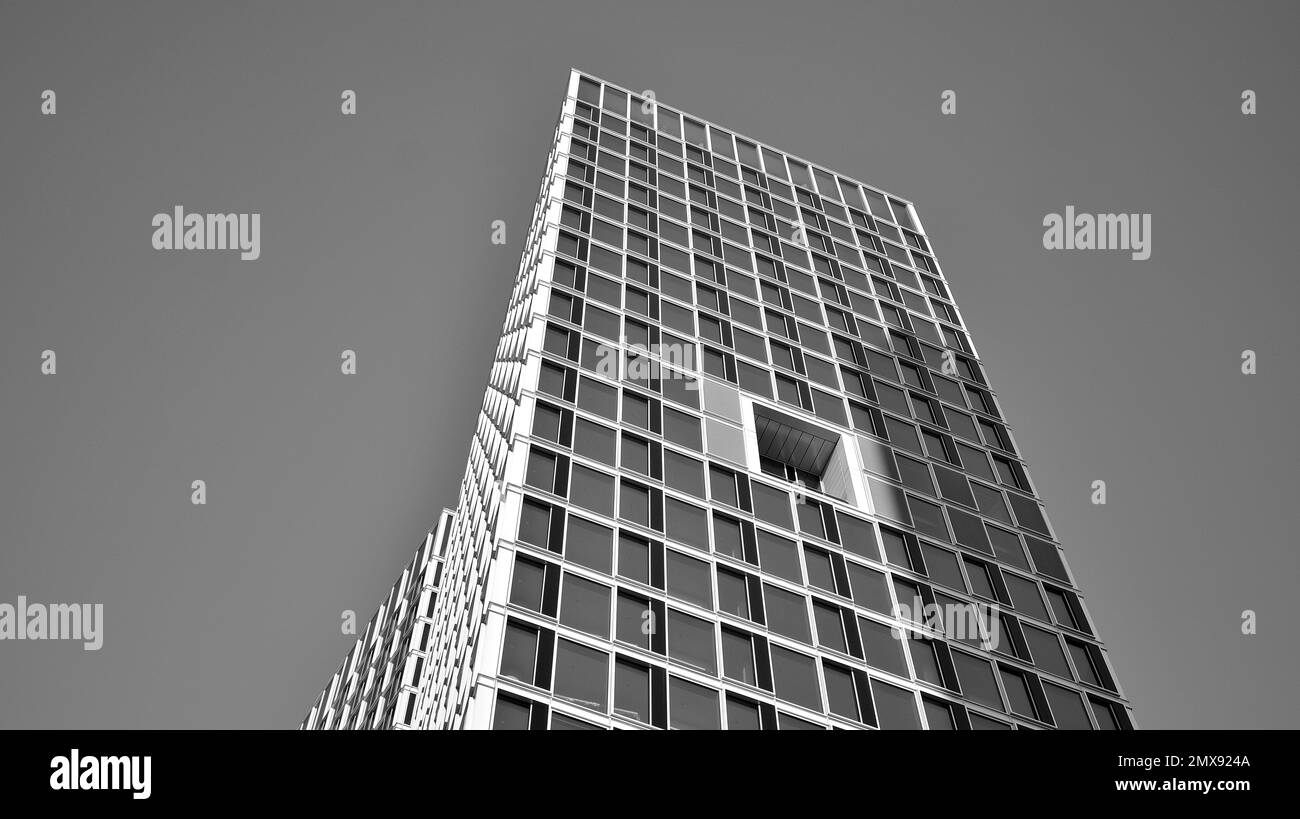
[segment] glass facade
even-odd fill
[[[428,633],[387,650],[404,664],[367,672],[398,687],[352,685],[370,698],[322,694],[303,727],[907,729],[1132,728],[1132,718],[915,209],[904,199],[576,71],[571,75],[459,501],[435,549],[441,573],[423,573],[426,605],[412,620]],[[364,721],[384,696],[392,719]]]

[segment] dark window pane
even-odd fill
[[[578,576],[566,573],[564,577],[559,621],[563,624],[597,637],[609,638],[609,628],[610,588]]]
[[[527,702],[502,694],[498,694],[494,716],[493,730],[529,730],[531,709]]]
[[[788,650],[779,646],[772,646],[771,653],[773,676],[776,695],[782,699],[818,711],[822,711],[822,706],[815,660],[811,657]]]
[[[682,729],[715,730],[721,728],[717,691],[674,677],[670,677],[669,688],[669,723],[671,728]]]
[[[579,465],[573,465],[569,498],[572,503],[600,514],[612,516],[614,512],[614,481],[613,477]]]
[[[594,459],[611,466],[615,466],[616,431],[610,428],[579,418],[576,422],[576,428],[574,436],[574,448],[577,453]]]
[[[607,574],[612,571],[612,529],[570,514],[565,542],[565,557],[574,562]]]
[[[618,542],[618,572],[620,576],[646,584],[650,583],[649,563],[650,553],[648,542],[628,535],[620,534]]]
[[[920,730],[921,724],[912,692],[873,679],[871,685],[880,728],[887,730]]]
[[[616,661],[615,673],[614,714],[645,723],[650,723],[650,678],[649,669],[641,665],[620,659]]]
[[[666,531],[668,536],[682,543],[705,551],[709,549],[707,514],[704,509],[669,497],[666,502]]]
[[[857,702],[856,691],[851,673],[846,669],[824,662],[823,667],[824,671],[829,711],[834,714],[856,721],[862,721]]]
[[[958,651],[952,651],[953,659],[964,695],[974,702],[1000,710],[1004,710],[991,665],[986,661]]]
[[[503,646],[500,675],[504,677],[510,677],[530,685],[534,683],[537,652],[537,630],[510,620],[507,625]]]
[[[882,573],[849,561],[848,571],[853,599],[856,604],[883,614],[892,614],[893,608],[892,601],[886,583],[886,576]]]
[[[1089,730],[1092,726],[1085,710],[1079,694],[1063,687],[1050,683],[1044,683],[1043,687],[1056,724],[1058,728],[1070,730]]]
[[[725,676],[752,685],[757,685],[755,661],[752,640],[748,635],[728,628],[723,628],[722,633],[723,667]]]
[[[763,584],[763,591],[769,628],[777,633],[811,645],[811,638],[806,605],[806,598],[768,584]]]
[[[716,653],[714,639],[714,627],[712,622],[669,609],[667,614],[668,654],[670,658],[712,674],[716,674]]]
[[[860,617],[858,623],[867,663],[872,666],[905,678],[909,677],[902,647],[901,632],[888,626],[869,619]]]
[[[515,561],[509,603],[541,612],[545,571],[545,564],[518,556]]]
[[[757,704],[730,696],[727,696],[727,722],[728,730],[761,730],[759,711]]]
[[[557,643],[554,689],[556,696],[603,712],[608,708],[608,654],[561,638]]]
[[[710,563],[689,557],[670,548],[666,553],[667,592],[671,596],[683,599],[709,609],[713,608]]]
[[[761,568],[765,571],[796,583],[802,583],[802,574],[800,570],[797,547],[795,542],[760,529],[757,533],[757,537]]]

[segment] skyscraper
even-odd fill
[[[1132,728],[1129,710],[913,204],[896,196],[574,70],[547,161],[456,509],[447,511],[303,722],[304,728],[930,728]]]

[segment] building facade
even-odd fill
[[[456,508],[445,513],[301,726],[307,728],[1129,729],[1134,725],[1127,705],[914,206],[907,200],[574,70],[549,154]]]

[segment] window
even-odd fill
[[[694,416],[669,408],[665,408],[663,414],[663,434],[667,440],[694,451],[702,451],[702,442],[699,419]]]
[[[574,718],[556,711],[552,713],[550,729],[554,731],[569,730],[604,730],[602,727],[585,721]]]
[[[829,552],[804,545],[804,555],[809,585],[833,593],[840,593],[835,579],[834,560]]]
[[[654,621],[654,614],[648,599],[620,591],[617,596],[616,611],[616,639],[646,649],[650,648],[653,628],[657,625]]]
[[[652,494],[650,489],[623,479],[620,483],[620,495],[619,514],[620,518],[643,526],[650,527],[652,522]]]
[[[703,509],[669,497],[666,502],[666,531],[668,536],[684,544],[707,552],[709,548],[708,523],[707,513]]]
[[[493,730],[528,730],[530,726],[531,707],[528,701],[507,695],[503,693],[499,693],[497,698],[493,724]]]
[[[705,498],[704,474],[702,462],[665,448],[664,455],[664,481],[671,488],[688,493],[700,498]]]
[[[851,670],[828,662],[823,662],[823,667],[828,705],[830,713],[855,721],[864,722],[858,705],[855,682]]]
[[[667,591],[669,595],[701,606],[709,609],[713,609],[712,588],[710,563],[690,557],[680,552],[670,549],[666,553]]]
[[[909,678],[906,662],[903,652],[902,643],[903,637],[900,631],[870,619],[859,617],[858,623],[867,663],[873,667],[889,672],[904,678]]]
[[[543,491],[552,492],[556,489],[557,456],[544,450],[534,448],[530,450],[527,464],[525,482],[529,485]]]
[[[620,464],[623,468],[645,475],[651,475],[651,451],[649,442],[642,438],[624,433],[622,437],[622,450]]]
[[[1019,537],[1014,533],[986,523],[985,528],[995,556],[1001,561],[1025,570],[1030,570]]]
[[[614,711],[616,715],[648,724],[650,720],[650,671],[648,667],[619,657],[615,665],[614,698]]]
[[[1105,668],[1099,650],[1094,647],[1067,638],[1066,643],[1068,647],[1080,680],[1091,685],[1110,688],[1109,684],[1103,682],[1099,669]],[[1068,672],[1061,676],[1069,677]]]
[[[719,611],[735,615],[747,619],[751,619],[751,610],[748,594],[748,584],[744,575],[719,567],[717,571],[719,600],[718,605]]]
[[[534,417],[532,431],[534,436],[543,438],[550,441],[559,443],[561,439],[561,424],[562,414],[560,410],[538,402]]]
[[[620,533],[618,540],[618,572],[619,576],[649,585],[651,581],[650,562],[650,545],[648,541],[628,534]]]
[[[836,516],[841,540],[844,548],[850,552],[878,561],[880,557],[873,528],[868,522],[837,512]]]
[[[562,638],[557,643],[554,692],[555,696],[604,713],[608,705],[608,654]]]
[[[752,637],[747,633],[723,626],[722,632],[723,672],[726,677],[751,685],[757,685],[756,664]]]
[[[999,667],[1003,684],[1012,713],[1033,719],[1038,719],[1039,715],[1033,701],[1025,675],[1020,672],[1003,667]]]
[[[618,421],[618,388],[607,385],[587,376],[582,376],[578,392],[578,407],[612,421]]]
[[[1089,702],[1095,719],[1100,730],[1120,730],[1122,726],[1120,719],[1117,715],[1117,706],[1094,697],[1089,697]]]
[[[539,612],[543,611],[544,590],[547,564],[521,556],[515,558],[509,603]]]
[[[922,700],[928,726],[930,730],[956,730],[956,725],[950,705],[930,697],[923,696]]]
[[[735,508],[739,508],[739,501],[735,474],[730,471],[717,467],[709,466],[710,493],[713,500]]]
[[[1021,627],[1033,657],[1034,665],[1038,668],[1065,679],[1071,678],[1068,664],[1058,638],[1054,633],[1022,623]]]
[[[811,637],[806,604],[806,598],[765,583],[763,589],[768,625],[772,631],[795,640],[811,645]]]
[[[1013,605],[1018,612],[1047,623],[1052,622],[1040,593],[1038,584],[1034,581],[1009,572],[1002,572],[1003,576],[1011,596]]]
[[[715,513],[713,522],[714,536],[714,548],[717,553],[740,559],[745,559],[740,523],[735,520]]]
[[[964,560],[971,586],[971,590],[974,595],[987,599],[996,601],[997,598],[992,585],[988,565],[968,558]]]
[[[551,529],[551,507],[531,500],[526,499],[522,505],[518,536],[518,540],[541,548],[550,549],[551,545],[550,533]]]
[[[559,621],[565,625],[594,636],[609,639],[610,588],[578,576],[566,572],[564,576]]]
[[[845,634],[843,620],[839,608],[814,600],[813,605],[814,619],[817,630],[817,642],[819,646],[844,653],[848,653],[848,642]]]
[[[782,699],[818,711],[822,711],[822,705],[815,659],[773,644],[771,652],[773,679],[776,695]]]
[[[761,723],[759,709],[757,703],[729,694],[726,698],[727,726],[729,730],[761,730]]]
[[[713,690],[676,677],[669,677],[669,723],[671,728],[680,729],[715,730],[721,728],[717,692]]]
[[[652,414],[654,407],[651,400],[625,391],[623,398],[623,422],[649,430],[655,429],[652,420]]]
[[[1063,687],[1050,683],[1043,683],[1044,692],[1058,728],[1070,730],[1090,730],[1092,726],[1079,694]]]
[[[573,443],[575,452],[611,466],[615,466],[615,452],[617,436],[615,430],[579,417],[576,422],[576,430]]]
[[[795,506],[797,513],[800,532],[823,539],[827,537],[821,504],[806,500],[802,502],[796,502]],[[820,486],[810,486],[813,488],[820,491]],[[801,487],[810,485],[801,481]]]
[[[1004,710],[991,665],[985,660],[957,651],[951,651],[953,660],[964,695],[972,701],[999,710]]]
[[[570,514],[565,542],[565,558],[571,561],[609,575],[612,569],[612,529]]]
[[[500,673],[502,677],[513,678],[530,685],[535,683],[536,673],[538,629],[510,619],[507,624],[503,645]]]
[[[794,529],[789,493],[756,481],[751,481],[751,488],[753,496],[755,513],[761,520],[791,531]]]
[[[957,557],[953,552],[933,546],[926,543],[920,543],[921,549],[929,577],[937,583],[961,591],[965,591],[965,585]]]
[[[853,599],[855,604],[879,613],[890,615],[893,611],[893,604],[887,587],[885,574],[849,561],[847,565]]]
[[[572,503],[576,505],[597,513],[612,517],[614,513],[614,481],[613,477],[580,465],[574,465],[572,472],[571,485],[569,496]]]
[[[1049,586],[1044,586],[1045,591],[1057,623],[1066,627],[1082,631],[1081,618],[1077,615],[1072,597],[1069,593]]]
[[[921,725],[913,693],[904,689],[873,679],[871,685],[880,729],[888,730],[921,730]]]
[[[760,561],[760,567],[765,571],[796,583],[802,584],[803,580],[800,568],[797,547],[794,541],[775,535],[759,528],[757,538]]]
[[[944,675],[938,654],[938,642],[926,639],[913,638],[909,640],[910,649],[917,678],[930,684],[948,688],[952,687]]]
[[[672,659],[711,674],[716,674],[716,655],[713,623],[669,608],[667,616],[667,655]]]

